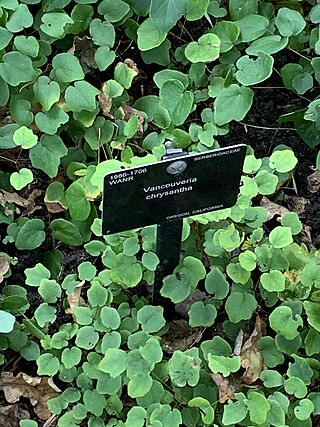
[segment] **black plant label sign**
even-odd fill
[[[247,145],[239,144],[239,145],[173,158],[142,166],[124,169],[120,171],[108,173],[104,179],[103,206],[103,234],[105,235],[196,215],[230,207],[236,203]]]

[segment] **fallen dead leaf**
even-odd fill
[[[74,54],[79,60],[83,69],[84,73],[87,73],[92,70],[98,68],[96,62],[94,58],[96,50],[95,51],[94,45],[90,37],[86,36],[82,38],[76,36],[74,39]]]
[[[141,136],[141,135],[143,132],[143,128],[144,118],[140,111],[137,110],[126,103],[122,105],[122,107],[124,111],[124,120],[128,121],[130,118],[130,117],[134,115],[137,116],[139,124],[138,126],[138,130],[136,136]]]
[[[280,216],[279,220],[287,213],[290,211],[285,207],[277,204],[269,200],[267,197],[263,196],[260,202],[260,205],[266,209],[268,214],[268,220],[272,219],[275,216]]]
[[[0,284],[3,281],[4,277],[4,276],[8,271],[10,267],[10,263],[8,261],[5,257],[4,255],[0,255]]]
[[[297,213],[300,218],[304,217],[305,213],[305,209],[308,202],[306,198],[300,196],[296,196],[286,195],[285,200],[288,207],[290,211],[293,211]]]
[[[201,339],[203,332],[205,328],[191,328],[186,320],[180,319],[169,322],[169,329],[167,333],[161,338],[161,345],[163,350],[167,353],[171,354],[177,350],[185,351],[191,347]]]
[[[245,367],[245,373],[240,377],[244,384],[251,385],[259,378],[260,374],[265,367],[262,354],[257,347],[257,341],[264,335],[265,331],[265,324],[257,314],[255,326],[254,330],[247,340],[243,344],[240,354],[241,364],[244,369]]]
[[[26,210],[22,212],[22,216],[28,215],[41,208],[36,205],[36,198],[43,194],[43,190],[34,189],[29,195],[27,199],[22,197],[16,193],[11,193],[4,190],[0,190],[0,205],[5,207],[6,203],[18,205]],[[20,214],[20,211],[16,212]]]
[[[52,398],[57,396],[61,391],[53,382],[52,378],[44,377],[31,377],[24,373],[20,373],[15,377],[12,372],[2,372],[0,376],[0,388],[4,393],[5,399],[10,403],[15,403],[19,401],[21,397],[29,399],[31,404],[34,406],[34,410],[38,417],[43,420],[46,420],[52,415],[47,405],[47,401]]]
[[[59,213],[64,212],[67,210],[59,203],[55,202],[51,203],[49,202],[45,202],[46,207],[49,212],[52,213]]]
[[[188,313],[193,303],[199,301],[205,301],[208,295],[206,293],[197,289],[190,293],[190,294],[185,300],[175,305],[175,311],[183,317],[188,319]]]
[[[111,118],[114,118],[110,113],[112,106],[112,101],[107,95],[104,90],[104,88],[105,82],[102,86],[100,93],[98,95],[99,105],[101,110],[103,114],[104,115]]]
[[[84,279],[83,281],[82,281],[78,284],[74,290],[67,298],[68,304],[69,302],[69,307],[65,311],[66,314],[68,314],[72,315],[74,320],[76,320],[75,316],[74,315],[74,308],[77,307],[82,306],[86,306],[86,304],[84,300],[81,296],[82,288],[85,283]]]
[[[24,410],[19,404],[7,405],[5,401],[1,400],[0,401],[0,425],[4,427],[19,427],[19,421],[22,419],[29,419],[30,415],[28,411]]]
[[[312,174],[307,177],[308,185],[308,190],[312,193],[317,193],[320,189],[320,170],[318,169],[316,169]]]
[[[217,373],[210,373],[210,375],[212,379],[217,386],[219,391],[219,402],[222,403],[235,398],[234,393],[240,390],[241,389],[241,385],[240,383],[235,381],[233,377],[224,378],[221,374]]]

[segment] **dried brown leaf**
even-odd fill
[[[242,385],[235,381],[232,381],[231,377],[227,378],[223,377],[221,374],[217,373],[210,373],[210,375],[212,379],[217,386],[219,391],[219,402],[222,403],[235,398],[234,393],[240,390]]]
[[[28,411],[24,410],[19,404],[7,405],[4,401],[0,400],[0,426],[7,427],[19,427],[19,421],[22,419],[29,419],[30,415]]]
[[[128,58],[124,60],[124,63],[136,73],[137,76],[139,74],[139,70],[136,63],[134,61],[129,58]]]
[[[60,203],[54,202],[53,203],[45,202],[47,209],[50,213],[60,213],[65,211],[66,209]]]
[[[130,118],[130,117],[134,115],[137,116],[139,124],[138,129],[137,136],[140,136],[143,132],[143,128],[144,118],[140,111],[137,110],[126,103],[122,105],[124,112],[124,120],[128,121]]]
[[[318,169],[316,169],[312,174],[307,177],[308,185],[308,189],[311,193],[315,193],[319,192],[320,188],[320,170]]]
[[[304,217],[305,213],[305,209],[308,202],[306,198],[300,196],[296,196],[286,195],[285,200],[288,207],[290,211],[293,211],[297,213],[299,217]]]
[[[85,282],[86,281],[83,281],[78,284],[74,290],[67,298],[68,304],[69,302],[69,307],[65,311],[66,314],[68,314],[72,315],[74,320],[76,320],[74,314],[74,308],[77,307],[82,306],[86,306],[86,304],[84,300],[81,296],[82,288]]]
[[[8,272],[10,268],[10,264],[4,255],[0,255],[0,284],[3,280],[4,279],[4,275]]]
[[[290,211],[285,207],[277,204],[269,200],[267,197],[263,196],[260,202],[260,205],[266,209],[268,214],[268,220],[272,219],[275,216],[279,216],[280,218]]]
[[[36,198],[43,194],[43,190],[34,189],[29,195],[27,199],[22,197],[16,193],[11,193],[4,190],[0,190],[0,203],[4,208],[6,203],[14,204],[19,206],[25,209],[22,214],[22,216],[28,215],[34,212],[36,210],[41,208],[36,205]]]
[[[186,320],[180,319],[169,322],[169,329],[166,335],[162,337],[161,341],[161,345],[164,351],[170,354],[177,350],[185,351],[200,340],[204,329],[202,328],[191,328]]]
[[[183,317],[186,318],[188,317],[188,313],[193,303],[197,302],[198,301],[202,301],[206,300],[207,296],[207,294],[197,289],[193,291],[192,291],[188,297],[183,301],[175,305],[175,311]]]
[[[100,92],[98,95],[99,105],[101,110],[104,115],[108,117],[113,118],[113,117],[110,113],[112,106],[112,101],[106,94],[103,90],[102,88]]]
[[[52,398],[57,396],[61,391],[55,385],[51,379],[47,377],[31,377],[24,373],[20,373],[15,377],[12,372],[2,372],[0,376],[0,388],[4,393],[5,399],[10,403],[15,403],[19,401],[21,397],[28,398],[34,407],[34,411],[41,420],[46,420],[52,415],[47,405],[47,401]]]
[[[245,367],[245,373],[241,376],[241,380],[248,385],[252,384],[259,378],[260,374],[265,367],[262,355],[257,346],[257,341],[264,335],[265,329],[265,324],[258,315],[257,317],[254,330],[247,340],[243,344],[240,354],[241,364],[244,369]]]
[[[74,39],[74,54],[79,60],[83,69],[84,73],[87,73],[92,70],[97,68],[96,62],[94,58],[96,50],[95,51],[94,45],[91,39],[87,36],[81,38],[77,36]]]

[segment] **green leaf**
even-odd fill
[[[269,336],[265,336],[265,337],[260,338],[257,344],[258,349],[260,350],[263,356],[265,364],[270,368],[272,368],[284,362],[284,357],[282,353],[277,349],[274,338],[273,338]]]
[[[199,381],[200,375],[200,368],[201,360],[199,357],[197,348],[193,348],[183,352],[179,350],[176,350],[171,358],[168,363],[169,367],[169,375],[171,380],[173,384],[179,387],[184,387],[188,384],[190,387],[194,387]]]
[[[183,84],[177,80],[169,80],[163,84],[160,90],[160,105],[168,110],[170,116],[173,124],[178,125],[183,124],[191,112],[193,105],[194,99],[193,92],[189,91],[185,91]]]
[[[288,212],[282,217],[281,218],[281,225],[284,227],[290,227],[292,235],[296,235],[300,233],[302,230],[302,224],[296,212]]]
[[[130,62],[121,62],[116,65],[116,66],[114,70],[114,77],[117,82],[121,84],[124,88],[129,89],[131,86],[133,79],[138,75],[138,71],[136,67],[132,65],[130,65]]]
[[[266,421],[268,412],[270,409],[270,403],[262,394],[252,391],[244,401],[248,408],[250,420],[254,423],[262,425]]]
[[[210,370],[215,373],[221,373],[224,377],[228,377],[231,373],[236,372],[240,369],[241,365],[240,356],[226,357],[227,356],[214,355],[210,353],[208,355],[208,365]]]
[[[244,17],[245,16],[252,14],[256,14],[258,11],[258,1],[256,0],[230,0],[229,3],[229,8],[231,19],[234,20],[240,19]]]
[[[254,311],[257,307],[257,302],[254,296],[248,293],[232,292],[226,301],[225,309],[231,322],[236,323],[240,322],[242,320],[247,320],[251,318]]]
[[[41,18],[42,23],[39,28],[46,34],[51,37],[59,39],[64,37],[65,33],[65,27],[69,24],[73,24],[74,22],[66,13],[62,12],[52,12],[43,14]]]
[[[3,50],[10,42],[13,36],[13,34],[6,29],[2,27],[0,27],[0,49]]]
[[[162,32],[168,32],[177,22],[186,11],[186,0],[151,0],[150,11],[150,17]]]
[[[54,280],[46,278],[42,278],[39,286],[38,291],[41,296],[46,303],[55,303],[61,295],[61,288],[59,284]]]
[[[13,33],[21,32],[24,28],[28,28],[32,26],[33,22],[33,17],[28,8],[25,4],[20,4],[14,11],[11,15],[6,25],[7,29]]]
[[[299,335],[298,327],[303,325],[302,317],[298,314],[294,315],[291,308],[287,306],[280,306],[273,310],[273,311],[269,317],[270,327],[278,333],[284,336],[287,340],[292,340]]]
[[[240,33],[239,40],[242,42],[249,42],[257,39],[265,33],[268,27],[269,23],[268,19],[263,16],[255,14],[250,14],[245,16],[241,19],[235,22],[240,29]]]
[[[32,81],[36,76],[37,74],[32,65],[31,58],[21,53],[16,51],[12,51],[5,54],[2,58],[2,63],[0,63],[0,74],[4,81],[6,81],[9,85],[14,86],[18,86],[19,84]]]
[[[289,394],[291,394],[298,398],[304,398],[306,395],[308,390],[304,382],[300,378],[296,377],[289,377],[284,383],[284,387],[285,391]]]
[[[80,221],[85,221],[88,217],[90,213],[91,207],[90,202],[86,198],[86,194],[84,189],[82,185],[75,181],[68,188],[65,193],[66,200],[69,208],[70,214],[73,220]]]
[[[245,86],[253,85],[261,82],[265,80],[271,76],[274,62],[273,57],[268,54],[259,51],[257,59],[252,59],[248,56],[242,56],[236,63],[238,70],[236,73],[236,78],[238,82]]]
[[[280,271],[276,270],[270,270],[270,272],[268,273],[263,273],[260,278],[261,285],[269,292],[280,292],[285,290],[285,278],[283,274]]]
[[[60,53],[53,57],[52,64],[53,70],[51,78],[60,82],[65,83],[69,83],[78,80],[82,80],[84,77],[84,73],[77,57],[70,53]]]
[[[239,254],[239,262],[242,268],[243,268],[247,271],[253,271],[256,267],[256,260],[257,258],[254,252],[248,250]]]
[[[145,252],[142,256],[142,263],[147,269],[151,271],[155,271],[160,261],[157,255],[153,252]]]
[[[7,333],[11,332],[14,328],[15,318],[12,314],[2,310],[0,310],[0,333]]]
[[[88,411],[92,413],[97,417],[101,416],[105,408],[106,404],[105,397],[97,392],[96,390],[86,390],[83,395],[83,402],[86,409]]]
[[[243,119],[251,107],[253,100],[253,91],[249,88],[245,87],[241,87],[236,84],[231,84],[231,85],[223,89],[217,96],[215,103],[215,120],[218,125],[222,125],[228,123],[233,120],[240,121]]]
[[[96,50],[94,58],[97,65],[100,71],[104,71],[113,63],[116,58],[116,55],[114,51],[110,50],[110,46],[101,46]]]
[[[212,267],[211,271],[207,274],[205,281],[205,288],[208,293],[213,294],[214,299],[224,299],[227,295],[229,291],[229,284],[225,277],[225,276],[218,267]]]
[[[33,58],[37,58],[39,51],[39,44],[36,38],[32,36],[27,37],[22,35],[18,36],[16,36],[14,40],[14,44],[17,50],[23,54],[30,56]]]
[[[91,305],[94,306],[104,306],[108,300],[109,296],[109,292],[100,284],[98,280],[94,280],[91,285],[91,286],[87,292],[88,299]]]
[[[93,314],[90,308],[89,307],[85,307],[79,306],[80,307],[75,307],[74,306],[73,311],[75,318],[76,321],[79,325],[86,326],[90,325],[93,321]]]
[[[275,19],[275,24],[279,31],[282,36],[289,36],[287,37],[299,35],[306,26],[306,22],[303,17],[298,11],[284,7],[279,9],[278,13]]]
[[[317,263],[316,260],[312,260],[305,265],[301,273],[300,278],[302,284],[307,287],[312,287],[310,286],[315,285],[316,288],[320,288],[320,267]]]
[[[304,301],[303,304],[305,311],[307,315],[307,318],[309,325],[319,332],[320,332],[320,318],[319,303],[312,302],[308,301]]]
[[[20,250],[32,250],[40,246],[44,242],[46,235],[44,231],[44,226],[45,226],[43,221],[39,219],[30,219],[23,224],[19,229],[16,237],[15,242],[16,247]]]
[[[130,10],[130,9],[129,5],[121,0],[104,0],[99,4],[98,9],[99,14],[104,15],[104,17],[107,21],[112,22],[117,22],[124,18]]]
[[[158,26],[156,25],[152,19],[148,18],[142,22],[137,31],[138,40],[137,38],[138,47],[142,51],[147,51],[151,49],[155,48],[161,45],[161,43],[165,40],[167,33],[160,30]]]
[[[36,114],[35,118],[35,122],[40,131],[50,135],[55,135],[57,132],[59,127],[63,124],[67,123],[69,120],[69,115],[59,107],[55,105],[49,110],[44,113],[40,112]]]
[[[292,356],[296,362],[292,363],[290,361],[289,366],[287,372],[288,377],[298,377],[304,381],[306,385],[309,385],[314,374],[314,372],[309,365],[308,361],[304,358],[298,356],[294,354]]]
[[[52,230],[53,236],[55,239],[64,243],[71,246],[79,246],[83,244],[83,239],[79,231],[76,226],[72,223],[66,220],[62,219],[54,219],[50,224],[50,229]]]
[[[50,323],[53,323],[56,319],[56,310],[54,307],[50,306],[46,303],[41,303],[37,308],[34,313],[34,316],[37,322],[40,327],[44,327]]]
[[[291,172],[289,171],[293,170],[297,163],[297,159],[294,154],[292,150],[278,150],[273,152],[269,159],[269,165],[271,168],[276,170],[277,172],[284,173]]]
[[[212,326],[217,315],[217,310],[212,304],[208,304],[204,305],[203,301],[198,301],[193,303],[188,313],[189,317],[189,324],[191,327],[208,326]]]
[[[29,268],[25,269],[25,273],[26,277],[25,283],[30,286],[40,286],[41,280],[44,278],[50,279],[50,271],[40,263],[37,263],[34,268]]]
[[[31,129],[30,129],[25,126],[22,126],[16,130],[13,135],[13,140],[16,145],[20,145],[24,149],[28,149],[33,147],[37,144],[38,140],[37,136],[33,133]]]
[[[163,316],[163,307],[146,305],[141,308],[137,313],[137,320],[141,325],[143,330],[150,333],[154,333],[159,331],[165,324],[165,320]]]
[[[215,60],[219,57],[221,41],[216,34],[208,33],[200,37],[197,42],[195,40],[187,45],[185,51],[185,55],[188,60],[193,63],[204,62],[211,62]]]
[[[10,183],[15,189],[19,191],[33,181],[33,174],[31,170],[25,168],[21,168],[19,172],[15,172],[10,175]]]
[[[94,327],[90,326],[84,326],[80,328],[79,329],[76,335],[76,339],[75,341],[76,345],[87,350],[89,350],[93,348],[97,343],[99,339],[99,335],[96,331]]]
[[[76,81],[74,86],[70,86],[66,89],[65,94],[65,99],[69,108],[75,112],[79,112],[83,110],[90,111],[94,111],[97,105],[96,96],[99,94],[99,90],[97,89],[89,83],[85,81]]]
[[[152,337],[148,339],[147,340],[144,346],[140,346],[139,349],[141,356],[147,361],[151,364],[161,362],[163,355],[162,349],[159,340],[156,338]]]
[[[218,36],[221,42],[220,51],[222,54],[232,49],[240,34],[240,29],[235,23],[227,21],[223,21],[216,24],[210,31]]]
[[[272,244],[274,248],[283,248],[290,245],[293,241],[291,229],[292,228],[288,227],[277,226],[270,232],[269,239],[270,243]]]
[[[115,31],[113,26],[110,22],[106,21],[102,21],[97,18],[91,21],[89,30],[92,40],[95,45],[102,46],[107,46],[112,49],[115,41]]]
[[[37,100],[47,112],[55,103],[59,101],[60,95],[60,87],[58,83],[54,81],[50,81],[50,79],[46,76],[40,76],[36,81],[33,86],[34,94]]]
[[[43,171],[51,178],[55,177],[57,175],[61,157],[66,156],[68,151],[60,137],[56,135],[43,135],[40,140],[35,146],[30,149],[30,154],[29,154],[33,167],[34,167]]]
[[[38,367],[37,371],[38,375],[46,375],[51,376],[55,375],[58,371],[60,365],[59,360],[58,358],[49,353],[42,353],[36,362]]]
[[[189,295],[191,291],[191,285],[186,276],[182,275],[177,276],[175,273],[164,278],[162,287],[160,292],[163,297],[170,298],[172,302],[176,304],[186,299]]]
[[[28,126],[32,123],[34,119],[34,115],[32,111],[31,110],[31,106],[30,102],[25,99],[13,99],[10,107],[10,111],[13,119],[19,124],[22,126]],[[2,82],[8,86],[5,82],[1,79]],[[26,148],[31,148],[27,146],[26,146]],[[31,131],[29,128],[29,132]],[[35,145],[35,143],[32,144]]]
[[[122,374],[126,370],[127,366],[126,353],[125,351],[117,348],[108,348],[105,352],[104,356],[99,365],[99,369],[104,372],[108,374],[113,378],[115,378]]]
[[[239,262],[237,263],[231,263],[227,265],[226,271],[228,276],[236,283],[240,283],[244,285],[247,283],[250,277],[250,272],[246,270],[241,266]]]
[[[202,397],[196,397],[190,400],[189,399],[188,406],[191,407],[196,407],[200,409],[201,417],[202,421],[206,424],[212,424],[214,419],[214,410],[212,407],[210,402]]]
[[[120,316],[115,308],[111,307],[103,307],[100,313],[100,317],[103,324],[105,326],[114,330],[119,328],[120,324],[121,324],[121,320]]]
[[[276,191],[279,180],[277,176],[277,175],[270,173],[269,172],[265,170],[260,170],[255,177],[255,182],[257,185],[259,194],[264,195],[270,195],[275,193]]]
[[[283,385],[284,381],[282,376],[278,371],[272,370],[265,370],[260,373],[260,378],[263,382],[263,385],[268,388],[270,388],[279,387]]]
[[[24,419],[25,420],[20,420],[19,425],[19,427],[38,427],[38,423],[36,421]]]
[[[278,52],[286,47],[288,43],[288,37],[282,37],[279,35],[268,35],[270,36],[265,36],[253,41],[250,45],[246,50],[247,55],[254,55],[258,56],[259,52],[262,52],[270,55]]]
[[[310,419],[310,416],[314,410],[314,405],[312,401],[308,399],[302,399],[302,401],[301,399],[296,407],[295,405],[294,412],[295,416],[298,420],[303,421]]]
[[[77,347],[73,347],[71,348],[65,348],[62,353],[61,356],[61,361],[64,365],[66,369],[70,369],[75,366],[79,364],[80,360],[81,360],[82,354],[81,350]]]
[[[234,224],[230,224],[226,229],[221,229],[216,232],[213,239],[213,243],[217,246],[219,246],[228,252],[232,252],[234,250],[239,247],[241,240],[240,235],[238,231],[235,227]]]
[[[230,425],[235,424],[240,422],[246,417],[248,410],[248,409],[244,402],[246,396],[242,393],[235,393],[235,397],[239,400],[233,402],[229,399],[228,404],[224,405],[223,410],[223,414],[222,423],[225,425]]]
[[[131,408],[127,414],[126,424],[127,426],[136,427],[142,427],[145,423],[145,419],[147,415],[146,411],[143,407],[139,406],[135,406]]]

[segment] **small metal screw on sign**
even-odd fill
[[[160,162],[153,163],[109,173],[104,177],[103,208],[103,234],[106,235],[157,224],[157,245],[156,249],[160,262],[156,271],[154,291],[156,300],[162,285],[163,278],[172,273],[179,262],[180,255],[183,218],[231,207],[236,203],[246,149],[244,144],[197,153],[189,154],[173,147],[171,142],[165,142],[166,153]]]

